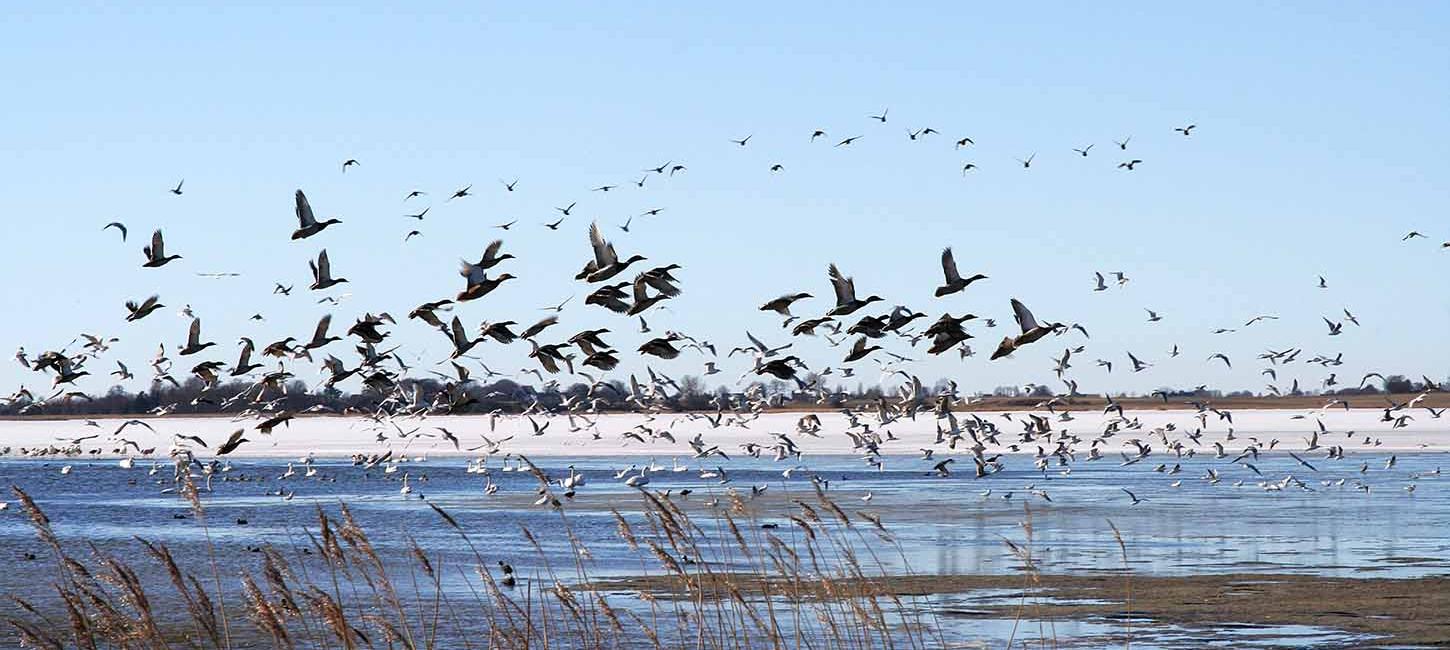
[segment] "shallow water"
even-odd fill
[[[751,459],[731,460],[728,485],[700,478],[697,468],[652,473],[651,490],[695,490],[684,502],[701,505],[733,488],[749,495],[751,485],[768,488],[750,501],[758,523],[783,522],[779,534],[793,533],[785,516],[791,498],[810,498],[812,473],[829,482],[829,493],[847,509],[877,512],[905,552],[879,554],[890,570],[948,574],[1011,574],[1021,569],[1002,541],[1028,542],[1022,524],[1030,515],[1033,557],[1042,572],[1122,570],[1123,559],[1107,521],[1122,531],[1132,571],[1174,575],[1240,572],[1291,572],[1335,576],[1409,577],[1450,574],[1450,484],[1434,471],[1450,459],[1445,453],[1398,453],[1394,468],[1383,468],[1389,453],[1362,453],[1342,461],[1314,460],[1319,472],[1310,472],[1284,454],[1264,454],[1256,464],[1263,476],[1206,455],[1178,460],[1179,474],[1153,471],[1157,463],[1078,462],[1070,474],[1031,471],[1031,456],[1009,456],[1006,471],[978,480],[963,472],[944,479],[928,474],[931,463],[916,457],[887,457],[884,471],[875,471],[853,456],[809,456],[789,480],[782,476],[783,464]],[[488,561],[507,560],[527,579],[544,569],[520,531],[523,526],[536,533],[552,565],[572,566],[574,551],[560,532],[559,513],[533,504],[537,480],[525,472],[499,472],[497,458],[490,462],[498,494],[485,495],[483,476],[467,473],[461,457],[400,464],[395,474],[361,469],[341,459],[315,461],[317,476],[280,479],[288,463],[277,459],[239,459],[213,477],[204,495],[209,527],[199,527],[183,499],[160,491],[171,486],[169,463],[152,476],[148,460],[126,471],[113,460],[77,461],[0,459],[0,483],[19,485],[33,496],[67,544],[95,543],[102,551],[136,553],[133,535],[169,544],[182,562],[203,562],[207,536],[216,545],[224,576],[256,568],[257,556],[247,550],[266,543],[296,549],[306,545],[305,528],[315,525],[319,506],[334,514],[346,502],[386,558],[405,558],[410,538],[445,561],[470,564],[474,559],[423,500],[437,504],[457,518]],[[613,476],[628,463],[649,464],[650,458],[546,457],[535,460],[551,477],[565,476],[572,465],[588,482],[566,506],[571,527],[591,553],[590,573],[595,576],[639,574],[640,560],[617,537],[609,508],[635,513],[640,499]],[[1353,646],[1332,630],[1222,631],[1216,636],[1161,627],[1139,647],[1199,647],[1211,641],[1228,647]],[[26,552],[46,557],[27,521],[14,505],[0,514],[0,553],[10,570],[0,572],[0,593],[27,593],[50,579],[49,562],[24,560]],[[949,638],[967,644],[983,638],[999,645],[1011,633],[988,621],[951,623]],[[1117,624],[1057,621],[1058,638],[1103,640]],[[1275,489],[1276,482],[1292,473],[1310,488]],[[443,590],[467,590],[462,579],[445,579]],[[1203,478],[1211,466],[1223,479],[1215,486]],[[1142,502],[1135,506],[1120,487],[1133,491]],[[399,494],[405,473],[413,493]]]

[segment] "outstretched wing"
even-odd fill
[[[1023,333],[1040,327],[1032,314],[1024,304],[1014,298],[1010,301],[1014,312],[1014,317]]]
[[[590,243],[594,253],[597,267],[601,269],[614,264],[618,261],[612,246],[604,240],[596,222],[591,224],[590,233]]]
[[[299,189],[295,194],[295,209],[296,215],[299,221],[299,227],[306,228],[315,225],[316,221],[313,212],[307,199],[303,191]]]
[[[943,250],[941,258],[942,266],[946,281],[949,284],[960,282],[961,278],[950,246]]]
[[[855,292],[853,279],[844,277],[833,262],[828,268],[828,273],[836,298],[837,304],[839,305],[851,302],[855,300]]]

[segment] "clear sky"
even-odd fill
[[[1450,137],[1450,9],[1443,3],[1257,3],[1109,8],[1093,2],[1014,8],[998,3],[407,3],[408,7],[239,3],[150,4],[9,2],[0,29],[0,56],[6,63],[0,204],[8,245],[0,263],[6,309],[0,344],[54,350],[81,332],[121,337],[112,354],[142,375],[158,343],[182,344],[187,323],[175,311],[190,303],[229,364],[238,338],[308,337],[318,316],[331,312],[342,329],[364,311],[403,312],[463,287],[455,266],[500,235],[518,259],[500,268],[523,278],[457,311],[465,321],[538,319],[540,306],[577,296],[545,341],[560,340],[585,327],[611,326],[610,343],[631,350],[645,339],[635,323],[579,304],[589,289],[570,278],[589,257],[585,229],[597,218],[621,252],[682,264],[683,296],[649,318],[656,330],[675,329],[715,341],[723,353],[750,331],[774,344],[787,341],[776,319],[755,307],[785,290],[830,295],[824,267],[836,261],[862,290],[931,314],[969,312],[999,320],[995,331],[975,325],[977,357],[917,363],[923,378],[957,377],[967,389],[1052,380],[1052,358],[1081,337],[1050,338],[998,363],[985,358],[1012,323],[1007,299],[1018,296],[1042,319],[1083,323],[1093,334],[1073,371],[1084,391],[1147,391],[1164,385],[1262,389],[1257,352],[1303,346],[1306,355],[1344,353],[1339,379],[1353,385],[1365,370],[1450,374],[1450,249]],[[317,305],[305,262],[326,246],[350,296],[341,306]],[[953,245],[962,270],[991,276],[958,296],[934,300],[941,246]],[[291,242],[293,190],[301,187],[319,213],[345,222],[301,243]],[[439,335],[414,320],[396,326],[393,341],[430,362],[447,352]],[[158,226],[182,260],[159,270],[141,269],[141,245]],[[168,308],[136,324],[123,323],[123,300],[159,293]],[[531,366],[524,344],[480,352],[495,370]],[[795,347],[815,368],[845,355],[816,338]],[[9,360],[0,365],[0,386],[48,384]],[[1093,271],[1126,271],[1132,282],[1104,293],[1091,292]],[[1341,320],[1346,307],[1364,323],[1330,339],[1320,316]],[[650,175],[642,191],[632,183],[665,160],[689,166],[674,178]],[[697,372],[702,360],[692,354],[654,366],[676,375]],[[579,205],[556,233],[539,226],[574,201]],[[1158,365],[1137,375],[1125,371],[1128,350]],[[1264,312],[1282,320],[1213,336]],[[128,243],[100,226],[115,219],[132,229]],[[737,355],[715,379],[736,377],[748,365]],[[1310,387],[1328,374],[1299,365],[1297,375]],[[290,299],[271,294],[274,281],[297,285]],[[450,192],[471,183],[475,196],[445,203]],[[925,127],[942,133],[911,142],[905,130]],[[242,272],[240,279],[201,279],[196,272]],[[1204,360],[1215,351],[1231,356],[1233,370]],[[807,315],[828,310],[824,298],[798,306]],[[1094,357],[1116,362],[1111,376],[1091,364]],[[1130,173],[1115,166],[1128,157],[1145,161]],[[878,376],[870,360],[856,365],[868,381]],[[957,152],[951,143],[966,135],[977,144]],[[327,349],[352,363],[350,344]],[[432,205],[422,223],[401,217]],[[1197,123],[1189,139],[1172,128]],[[1014,161],[1036,153],[1030,171]],[[889,108],[886,125],[867,118]],[[489,226],[518,219],[509,233]],[[183,196],[166,192],[184,177]],[[1429,238],[1400,242],[1413,229]],[[104,390],[104,376],[81,387]]]

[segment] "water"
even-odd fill
[[[1398,452],[1395,468],[1383,469],[1390,452],[1362,451],[1343,461],[1316,460],[1313,473],[1283,454],[1264,454],[1256,464],[1263,476],[1209,455],[1180,459],[1178,475],[1153,471],[1156,461],[1121,467],[1113,460],[1076,463],[1070,474],[1032,471],[1031,456],[1006,457],[1006,471],[978,480],[963,472],[944,479],[929,474],[930,462],[907,456],[886,457],[885,472],[866,467],[857,456],[808,456],[789,480],[782,476],[783,463],[745,458],[728,463],[729,485],[699,478],[698,468],[653,473],[650,490],[695,491],[682,501],[698,507],[734,488],[749,496],[751,485],[768,488],[750,501],[757,523],[780,523],[779,535],[792,535],[790,498],[812,499],[811,474],[829,481],[829,493],[847,509],[878,513],[905,553],[880,555],[889,570],[933,574],[1017,574],[1022,566],[1002,541],[1028,542],[1022,523],[1030,517],[1034,560],[1044,573],[1120,570],[1124,563],[1108,521],[1122,532],[1133,571],[1166,575],[1257,572],[1406,578],[1450,573],[1450,490],[1435,470],[1450,459],[1444,452]],[[124,470],[114,461],[0,459],[0,484],[19,486],[31,494],[73,550],[88,542],[105,552],[137,556],[136,536],[170,545],[181,562],[204,562],[208,534],[226,576],[256,569],[258,545],[297,549],[307,545],[305,529],[316,525],[318,506],[333,514],[346,502],[384,558],[403,560],[413,540],[446,563],[472,564],[473,558],[423,499],[442,507],[457,519],[489,562],[508,560],[525,579],[542,574],[543,564],[520,533],[522,526],[534,531],[554,566],[572,566],[574,551],[562,534],[558,513],[534,504],[537,481],[525,472],[503,472],[491,461],[497,494],[484,495],[485,477],[467,472],[462,457],[401,464],[397,473],[361,469],[342,459],[318,459],[316,476],[279,479],[288,463],[279,459],[237,459],[212,479],[204,496],[209,526],[203,531],[183,499],[160,491],[171,485],[169,463],[150,476],[150,460]],[[572,465],[588,482],[565,506],[573,531],[589,549],[594,577],[640,574],[640,559],[617,538],[610,509],[615,507],[636,521],[640,497],[614,477],[620,466],[651,463],[650,457],[540,457],[533,460],[552,477],[564,477]],[[43,548],[7,493],[12,508],[0,513],[1,593],[29,594],[54,575]],[[1300,636],[1313,646],[1354,645],[1331,630],[1227,630],[1218,635],[1143,623],[1142,647],[1191,647],[1223,641],[1226,647],[1271,647]],[[1000,624],[943,616],[953,642],[987,639],[998,646],[1007,636]],[[1093,639],[1114,623],[1056,621],[1059,638]],[[1310,488],[1265,489],[1292,474]],[[469,586],[450,573],[441,588],[462,591]],[[1216,486],[1203,479],[1210,466],[1222,477]],[[399,494],[405,472],[413,493]],[[1129,489],[1142,501],[1135,506],[1121,488]]]

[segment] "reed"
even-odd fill
[[[334,514],[318,507],[317,522],[293,548],[262,547],[255,567],[227,577],[207,534],[205,567],[186,567],[165,544],[136,537],[143,554],[119,555],[90,546],[77,551],[56,536],[45,513],[21,488],[12,490],[57,567],[53,586],[64,620],[29,600],[15,596],[16,612],[5,619],[25,647],[42,648],[446,648],[605,648],[628,647],[727,649],[754,648],[928,648],[946,644],[923,603],[896,595],[886,585],[887,568],[877,549],[894,549],[904,563],[906,555],[880,520],[869,513],[848,514],[824,490],[793,499],[781,528],[764,529],[746,497],[727,492],[712,508],[688,510],[667,496],[641,490],[638,512],[629,516],[614,511],[613,539],[590,540],[622,546],[634,555],[641,572],[624,582],[593,578],[593,552],[574,531],[568,510],[543,487],[541,503],[558,511],[559,526],[549,538],[567,540],[571,561],[565,565],[532,530],[521,529],[540,567],[523,576],[476,545],[467,527],[445,509],[430,503],[440,528],[454,533],[471,560],[451,561],[411,540],[406,552],[383,558],[345,503]],[[196,490],[182,490],[200,525],[205,525],[205,506]]]

